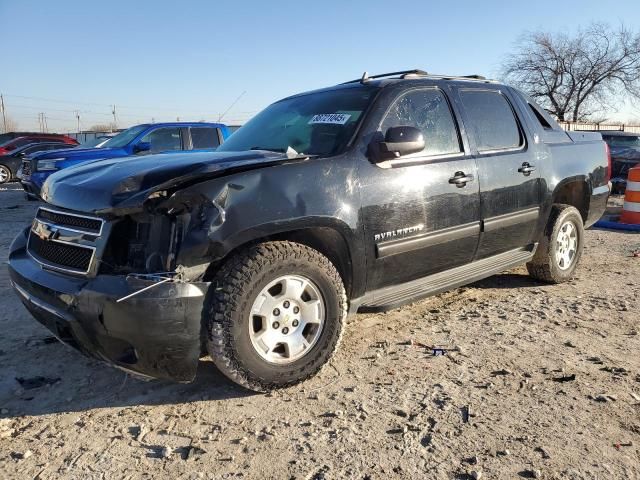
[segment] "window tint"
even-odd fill
[[[174,128],[159,128],[152,131],[146,135],[141,139],[141,142],[149,142],[151,145],[150,153],[155,153],[173,150],[181,150],[182,148],[180,129],[176,127]]]
[[[474,131],[479,150],[484,151],[517,148],[522,144],[522,138],[513,112],[506,98],[500,92],[476,90],[462,90],[461,99],[470,121],[472,130]]]
[[[219,146],[219,142],[218,131],[216,128],[208,127],[192,127],[190,130],[192,139],[193,149],[204,149],[215,148]]]
[[[461,151],[457,130],[447,101],[442,92],[434,89],[427,90],[417,90],[407,93],[395,101],[382,123],[381,130],[383,134],[391,127],[404,126],[412,126],[420,129],[423,133],[426,145],[423,154],[430,155],[439,155],[457,153]]]

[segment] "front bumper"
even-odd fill
[[[21,185],[23,188],[28,199],[31,200],[40,200],[39,194],[40,190],[37,186],[30,181],[26,180],[21,180]]]
[[[194,379],[201,350],[201,330],[204,300],[209,284],[168,282],[154,287],[120,303],[116,300],[156,282],[114,275],[99,275],[94,278],[78,277],[45,270],[26,253],[27,229],[15,239],[10,249],[9,270],[12,286],[29,312],[60,340],[90,356],[107,362],[115,366],[148,377],[165,378],[186,383]]]

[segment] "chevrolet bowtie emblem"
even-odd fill
[[[42,240],[49,240],[57,238],[59,235],[59,231],[56,227],[50,226],[41,222],[36,219],[33,223],[32,228],[32,232],[38,236]]]

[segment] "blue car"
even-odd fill
[[[218,123],[186,122],[166,123],[142,124],[127,129],[110,139],[99,148],[75,148],[37,154],[23,161],[21,183],[29,199],[39,199],[41,189],[46,179],[55,172],[67,168],[92,161],[163,152],[195,150],[209,150],[217,148],[232,133],[226,125]]]

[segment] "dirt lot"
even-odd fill
[[[587,231],[587,247],[576,280],[561,286],[542,285],[529,279],[523,267],[461,289],[383,314],[355,316],[351,321],[339,353],[318,377],[297,387],[268,395],[251,394],[224,379],[208,360],[201,363],[196,383],[186,385],[141,381],[89,359],[52,340],[47,330],[30,317],[10,288],[5,262],[10,241],[32,218],[36,205],[23,200],[19,190],[5,189],[0,192],[0,473],[2,478],[418,478],[517,478],[640,479],[640,259],[630,255],[640,248],[640,235],[596,230]],[[434,357],[431,345],[445,346],[447,354]]]

